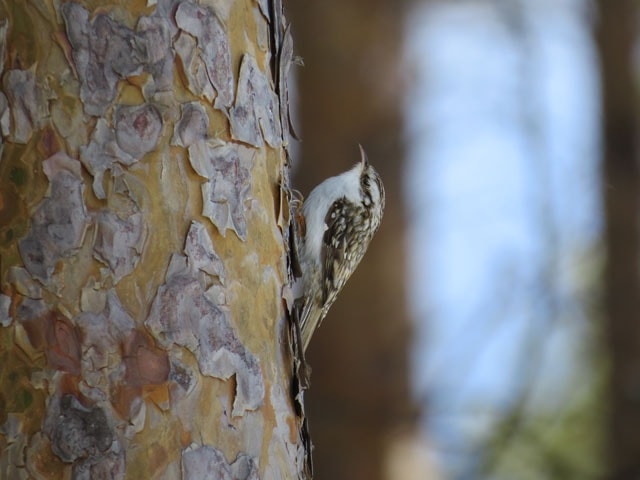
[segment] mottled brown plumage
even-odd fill
[[[301,264],[303,272],[304,296],[304,303],[301,316],[301,327],[304,350],[308,347],[312,334],[324,318],[348,279],[362,259],[373,236],[379,227],[383,213],[385,201],[384,189],[379,175],[369,164],[361,146],[361,162],[345,173],[325,180],[312,191],[304,203],[302,209],[306,226],[306,231],[301,247]]]

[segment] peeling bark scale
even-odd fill
[[[290,387],[296,383],[289,343],[290,223],[286,151],[290,135],[286,78],[292,55],[291,36],[285,28],[281,3],[275,0],[175,0],[95,1],[8,0],[0,4],[0,136],[0,478],[140,479],[272,479],[309,478],[310,451],[301,399]]]

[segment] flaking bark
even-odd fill
[[[2,135],[0,179],[0,478],[185,478],[282,479],[309,477],[309,446],[299,392],[290,390],[296,382],[289,342],[290,226],[287,151],[289,135],[286,88],[287,59],[280,59],[285,39],[290,60],[291,38],[284,34],[282,7],[277,2],[172,0],[121,2],[57,2],[9,0],[0,5],[0,131]]]

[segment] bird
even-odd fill
[[[313,334],[327,314],[338,295],[364,256],[370,243],[382,220],[385,204],[385,191],[380,175],[370,164],[363,147],[359,144],[361,159],[353,168],[339,175],[326,179],[314,188],[302,204],[302,214],[304,225],[298,253],[302,272],[303,298],[299,317],[303,351],[307,349]]]

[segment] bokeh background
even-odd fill
[[[285,4],[294,31],[295,49],[305,66],[295,67],[294,123],[302,141],[295,146],[296,185],[305,195],[319,180],[347,169],[358,160],[357,143],[361,143],[386,182],[387,206],[383,224],[365,259],[313,339],[308,356],[313,369],[312,385],[306,396],[317,480],[506,479],[640,479],[640,313],[638,275],[639,190],[637,114],[639,3],[632,0],[301,0]]]

